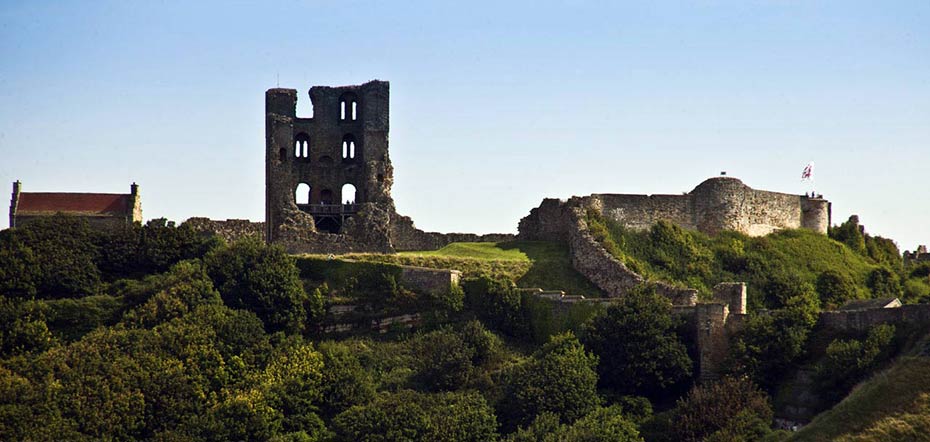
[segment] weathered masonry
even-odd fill
[[[22,226],[35,219],[61,214],[84,219],[93,227],[107,228],[130,225],[142,221],[141,199],[138,185],[132,182],[129,194],[91,193],[40,192],[22,192],[22,183],[16,180],[13,184],[9,216],[10,227]]]
[[[587,197],[565,201],[547,199],[520,222],[520,235],[529,239],[562,239],[567,220],[565,206],[579,204],[597,209],[605,216],[633,229],[647,229],[660,220],[666,220],[685,228],[712,234],[725,230],[734,230],[753,236],[762,236],[781,229],[806,228],[825,234],[831,222],[831,203],[819,196],[797,195],[753,189],[738,179],[730,177],[715,177],[704,181],[687,194],[673,195],[594,194]]]
[[[389,119],[389,82],[375,80],[361,85],[336,87],[314,86],[309,91],[313,117],[296,116],[297,90],[276,88],[266,91],[266,203],[264,236],[267,241],[280,244],[293,253],[393,252],[399,250],[423,250],[439,248],[452,241],[498,241],[512,239],[512,235],[442,234],[415,229],[412,219],[397,214],[390,192],[393,181],[393,172],[388,149]]]

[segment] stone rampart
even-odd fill
[[[622,296],[634,287],[643,283],[645,279],[628,268],[620,261],[601,246],[591,234],[583,215],[583,208],[575,207],[571,216],[574,228],[569,229],[567,233],[572,265],[578,271],[609,296],[614,297]]]
[[[187,219],[182,225],[190,226],[195,231],[215,234],[228,242],[233,242],[246,237],[253,237],[261,240],[265,240],[265,228],[263,222],[252,222],[248,220],[238,219],[228,219],[224,221],[210,219],[202,217],[195,217]]]
[[[400,284],[406,288],[419,293],[436,295],[447,293],[454,288],[458,286],[461,278],[461,272],[457,270],[441,269],[436,269],[408,266],[401,266],[402,270]]]
[[[917,304],[913,305],[905,305],[895,308],[882,308],[853,311],[835,311],[821,312],[819,320],[819,324],[825,327],[840,330],[865,331],[879,324],[894,323],[930,324],[930,304]]]
[[[425,232],[415,227],[411,218],[404,216],[394,216],[390,224],[390,232],[391,244],[396,251],[437,250],[453,242],[500,242],[511,241],[515,239],[515,234],[490,234],[482,235],[466,233],[449,233]]]

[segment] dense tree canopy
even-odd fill
[[[624,394],[632,394],[656,398],[678,384],[686,381],[691,374],[692,362],[684,345],[674,331],[674,324],[668,300],[655,294],[654,288],[631,291],[622,301],[610,305],[605,311],[593,317],[585,326],[582,332],[582,343],[599,357],[598,371],[602,385]]]

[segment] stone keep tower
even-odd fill
[[[316,231],[341,234],[344,222],[370,203],[382,203],[394,208],[390,193],[393,171],[388,154],[389,112],[389,82],[375,80],[361,85],[337,87],[314,86],[309,91],[314,116],[307,118],[296,117],[297,90],[277,88],[266,91],[266,239],[276,241],[281,224],[311,215]]]

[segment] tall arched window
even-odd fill
[[[356,144],[354,136],[350,134],[346,134],[343,138],[342,147],[342,157],[344,161],[349,160],[354,160],[356,157]]]
[[[295,157],[300,158],[309,158],[309,146],[310,140],[309,136],[305,133],[301,132],[295,136]]]
[[[311,188],[308,184],[304,183],[299,183],[295,191],[295,200],[296,204],[301,205],[310,204],[310,196]]]
[[[347,92],[340,97],[340,121],[354,121],[358,119],[358,100],[355,94],[350,92]]]
[[[347,204],[356,204],[356,188],[353,184],[347,183],[342,186],[341,195],[342,203]]]

